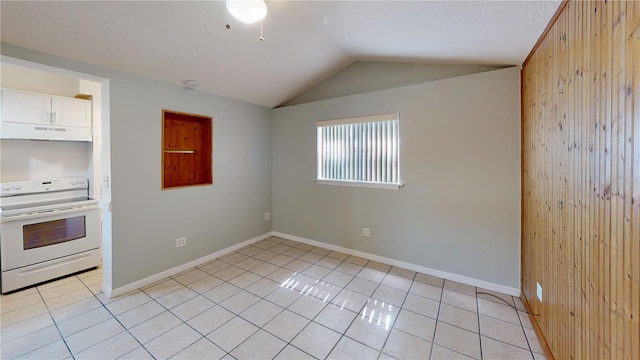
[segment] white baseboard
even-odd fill
[[[101,291],[109,298],[111,298],[113,296],[113,292],[112,289],[103,282],[101,286]]]
[[[402,268],[445,279],[505,294],[520,297],[521,293],[520,289],[502,285],[461,275],[438,270],[402,261],[347,248],[304,238],[274,231],[272,235],[278,237],[303,243],[319,247],[352,255]]]
[[[163,279],[200,265],[217,258],[269,237],[274,236],[315,246],[352,255],[406,269],[441,278],[513,296],[521,296],[521,289],[510,287],[465,276],[438,270],[394,259],[368,253],[343,247],[279,232],[272,231],[240,243],[205,256],[195,260],[126,285],[115,289],[110,289],[107,285],[103,283],[101,288],[103,293],[109,298],[116,297],[146,286]]]
[[[253,238],[213,253],[192,261],[176,267],[169,269],[148,277],[123,286],[113,289],[109,288],[104,282],[101,287],[103,293],[109,298],[116,297],[146,286],[163,279],[200,265],[219,257],[220,257],[254,243],[272,236],[272,231]]]

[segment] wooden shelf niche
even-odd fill
[[[212,117],[178,112],[163,109],[163,134],[162,149],[163,173],[162,190],[166,189],[199,185],[211,185],[213,177],[212,170],[212,147],[213,125]]]

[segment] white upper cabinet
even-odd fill
[[[92,131],[92,102],[88,100],[50,95],[7,89],[2,89],[1,102],[0,139],[21,139],[67,141],[86,141],[91,142],[93,138]]]
[[[91,102],[87,100],[32,93],[3,89],[2,92],[2,122],[54,125],[55,126],[68,126],[90,128],[92,124],[91,117]]]
[[[19,92],[7,90],[2,90],[2,122],[24,123],[37,124],[51,124],[51,97],[46,95],[41,95],[30,93]]]
[[[84,127],[91,127],[91,102],[84,100],[72,98],[52,97],[51,101],[52,119],[52,125]]]

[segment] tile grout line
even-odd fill
[[[478,299],[478,291],[476,286],[475,291],[476,307],[478,322],[478,332],[479,340],[480,358],[481,360],[485,359],[483,358],[482,337],[482,332],[480,318],[480,307]]]
[[[58,326],[57,322],[53,317],[49,308],[49,306],[43,296],[38,287],[35,287],[36,291],[42,300],[43,303],[47,311],[47,313],[51,319],[56,329],[69,353],[75,360],[75,356],[71,350],[66,340]],[[23,356],[27,355],[44,347],[44,346],[36,349],[33,349],[33,350],[25,354],[19,356]],[[45,346],[49,346],[50,344],[45,345]],[[74,277],[76,277],[77,278],[78,277],[74,275]]]
[[[276,357],[281,353],[289,346],[290,346],[312,357],[312,358],[316,358],[314,356],[292,344],[292,341],[305,329],[314,321],[310,320],[308,324],[307,324],[299,331],[297,335],[292,338],[291,340],[287,341],[278,337],[277,335],[273,334],[266,330],[265,330],[261,327],[258,329],[264,331],[273,336],[287,343],[286,344],[275,356]],[[264,300],[273,303],[265,297],[267,296],[274,292],[283,285],[287,280],[286,279],[284,283],[283,281],[277,288],[273,290],[267,295],[264,297]],[[295,258],[293,259],[298,259],[305,254],[309,253],[312,249],[306,251],[302,254]],[[287,310],[284,306],[283,309],[276,317],[280,314]],[[294,275],[297,274],[304,275],[300,272],[294,271]],[[296,298],[292,303],[288,305],[290,306],[301,297]],[[304,318],[304,316],[302,316],[296,313],[289,310],[287,311],[289,311],[293,313]],[[285,267],[280,265],[279,269],[283,269]],[[269,275],[273,273],[278,270],[274,270],[274,271],[269,274]],[[316,263],[317,261],[313,263],[311,263],[312,265]],[[280,306],[280,305],[274,303],[275,304],[275,305]],[[283,242],[281,242],[277,244],[281,244]],[[269,249],[265,249],[263,250],[267,250]],[[270,321],[274,319],[272,317],[272,319]],[[246,341],[248,338],[244,340]],[[228,354],[232,356],[230,353]],[[296,247],[291,247],[294,248]],[[289,270],[292,271],[294,270]],[[326,304],[325,307],[326,309]]]
[[[408,290],[407,290],[401,305],[398,308],[398,315],[395,320],[394,318],[393,325],[392,324],[389,329],[389,332],[386,337],[378,354],[378,359],[384,354],[383,352],[387,342],[390,336],[390,334],[395,324],[399,317],[408,296],[410,292],[411,287],[413,284],[417,275],[417,273],[416,272],[411,280],[412,281],[410,286]],[[383,279],[378,286],[378,289],[381,284],[382,286],[382,281],[384,281],[384,277]],[[392,267],[387,271],[387,273],[386,274],[388,274]],[[434,328],[434,333],[435,331],[435,326]],[[375,294],[375,289],[374,292]]]
[[[442,299],[444,294],[444,290],[455,291],[453,292],[459,293],[465,295],[472,296],[455,290],[445,288],[444,285],[445,280],[443,278],[443,284],[440,300],[437,322],[441,322],[450,326],[466,331],[473,332],[467,329],[457,325],[439,319],[439,314],[441,307],[443,303]],[[437,345],[446,349],[465,356],[472,358],[472,357],[466,354],[462,353],[458,350],[452,349],[449,347],[439,344]],[[472,312],[474,312],[445,302],[444,304],[448,306],[453,307],[457,309]],[[477,333],[480,338],[481,334],[479,320],[478,318],[478,331]],[[479,317],[480,313],[476,308],[475,314]],[[434,340],[433,344],[436,345],[435,340],[436,333],[434,331]],[[476,292],[478,287],[473,287],[476,288]],[[476,303],[476,307],[478,306]]]
[[[530,342],[526,333],[524,323],[523,325],[522,320],[519,315],[520,310],[515,306],[511,306],[511,309],[515,311],[518,318],[519,325],[521,329],[527,343],[528,351],[531,352],[532,358],[535,358],[533,349],[531,347]],[[486,337],[498,342],[505,344],[527,351],[525,348],[488,335],[483,335]],[[506,320],[489,315],[481,314],[478,308],[478,315],[480,315],[500,321],[512,325],[518,326],[518,325]],[[502,306],[505,306],[497,302],[493,301],[492,302],[496,303]],[[491,300],[483,298],[477,298],[489,301]],[[511,296],[513,302],[513,296]],[[479,308],[479,303],[477,307]]]
[[[535,358],[534,352],[531,346],[531,343],[525,329],[524,325],[520,316],[520,312],[515,301],[514,297],[512,295],[512,300],[514,303],[514,310],[515,310],[522,329],[524,333],[524,336],[530,351],[533,360]]]
[[[434,330],[434,332],[431,344],[432,345],[430,351],[429,355],[429,359],[433,358],[433,353],[435,345],[436,345],[435,340],[436,335],[438,330],[438,326],[440,315],[440,311],[442,307],[442,301],[444,293],[444,279],[442,282],[442,287],[440,293],[440,297],[438,305],[438,310],[436,318],[436,322]]]
[[[144,348],[143,344],[134,336],[130,332],[128,328],[122,324],[120,320],[107,308],[106,304],[101,301],[81,279],[79,279],[83,284],[93,295],[96,299],[107,312],[111,315],[113,319],[117,321],[134,340]],[[80,353],[88,350],[116,336],[122,333],[122,332],[114,335],[113,336],[103,340],[101,342],[97,343],[90,347],[79,352]],[[131,351],[119,356],[121,357],[131,352]],[[95,324],[84,330],[83,331],[88,329],[98,324]],[[109,319],[99,322],[102,323],[108,321]],[[72,353],[73,358],[75,359],[76,355]],[[148,351],[145,347],[145,351],[149,352]],[[136,349],[131,350],[135,351]],[[65,342],[66,344],[66,339]]]
[[[359,341],[351,338],[346,335],[346,333],[348,330],[357,319],[360,314],[360,313],[364,308],[371,298],[370,295],[366,302],[362,306],[358,312],[356,312],[356,317],[354,317],[350,323],[346,328],[344,332],[340,334],[340,336],[338,340],[327,354],[325,357],[325,359],[333,352],[339,342],[345,337],[362,344],[362,342]],[[352,276],[352,278],[347,285],[353,281],[361,271],[365,269],[367,264],[371,261],[367,261],[364,265],[362,269],[356,274]],[[319,312],[312,320],[313,323],[316,317],[321,313]],[[336,268],[346,261],[347,260],[343,260]],[[374,290],[372,294],[376,291],[379,286],[379,283],[378,286]],[[356,291],[353,292],[357,293],[362,295],[364,294],[359,293]],[[364,344],[363,345],[369,347],[368,345]]]

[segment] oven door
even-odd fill
[[[97,205],[88,205],[80,207],[63,208],[53,211],[38,213],[25,212],[22,214],[10,216],[2,216],[0,233],[2,272],[98,248],[100,247],[100,220],[99,209]]]

